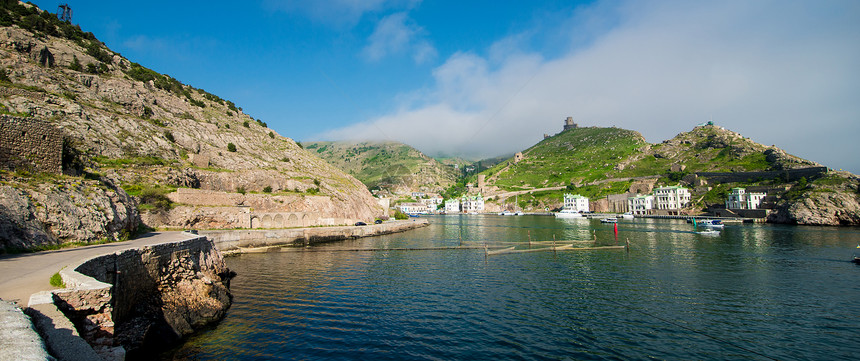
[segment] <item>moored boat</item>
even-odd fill
[[[631,212],[626,212],[620,216],[623,219],[633,219],[634,217],[633,213]]]
[[[617,223],[617,221],[618,221],[616,217],[609,217],[607,218],[601,219],[601,223]]]
[[[720,219],[706,219],[701,221],[698,224],[704,227],[715,229],[722,229],[724,226]]]
[[[562,209],[561,211],[557,212],[554,214],[556,218],[585,218],[581,213],[575,210],[571,209]]]

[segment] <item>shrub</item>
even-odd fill
[[[244,127],[249,128],[250,126],[248,121],[244,121],[243,124]]]
[[[69,64],[69,69],[75,71],[81,72],[83,69],[83,68],[78,59],[76,56],[73,56],[73,59],[70,65]]]
[[[142,188],[138,196],[141,203],[141,210],[151,209],[158,210],[170,210],[171,203],[166,194],[172,191],[170,189],[152,185],[147,185]]]
[[[398,210],[395,210],[394,218],[397,220],[404,220],[409,218],[407,214],[403,213],[401,210],[397,209]]]
[[[274,133],[270,131],[268,134],[269,137],[273,139],[275,138],[275,137]]]
[[[272,187],[270,186],[266,186],[263,190],[264,193],[271,193],[272,191]]]
[[[236,192],[244,195],[245,193],[246,195],[246,190],[244,186],[240,186],[236,188]]]
[[[171,142],[175,142],[175,138],[174,137],[170,131],[164,131],[164,137]]]
[[[232,143],[228,143],[227,148],[228,151],[232,152],[236,152],[237,150],[236,145]]]
[[[65,288],[65,285],[58,271],[57,273],[53,274],[50,279],[50,285],[54,287],[63,288]]]
[[[95,64],[91,63],[88,63],[86,69],[87,73],[96,74],[98,74],[98,68]]]

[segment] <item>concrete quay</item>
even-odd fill
[[[402,232],[430,225],[426,219],[408,219],[410,220],[388,221],[381,224],[369,224],[365,226],[345,226],[258,230],[202,230],[198,233],[211,239],[220,251],[227,254],[244,253],[255,249],[296,245],[308,246],[321,243],[389,234]]]

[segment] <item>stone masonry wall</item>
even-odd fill
[[[803,177],[809,180],[819,177],[828,171],[827,167],[807,167],[803,168],[775,171],[747,172],[695,172],[697,176],[706,178],[709,183],[719,182],[720,183],[727,183],[748,182],[759,178],[764,179],[773,179],[778,177],[782,177],[787,181],[795,181]]]
[[[96,349],[122,346],[131,355],[142,356],[162,349],[209,323],[221,320],[232,301],[228,288],[230,275],[221,255],[207,237],[197,237],[185,241],[159,244],[97,257],[83,263],[73,270],[77,277],[92,280],[81,282],[61,271],[69,289],[54,291],[55,302],[76,325],[84,339]],[[87,284],[102,284],[102,287],[84,286]]]
[[[62,172],[62,148],[63,140],[61,131],[49,123],[41,120],[0,115],[0,167],[9,169],[24,168],[31,168],[36,171],[53,173],[58,174]]]

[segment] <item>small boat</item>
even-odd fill
[[[698,231],[696,232],[697,234],[706,235],[719,235],[720,233],[720,231],[715,229],[709,228],[702,231]]]
[[[860,257],[854,256],[852,262],[856,264],[860,264]]]
[[[512,216],[516,214],[514,213],[506,210],[504,211],[499,213],[499,215],[506,216]]]
[[[601,219],[601,223],[617,223],[617,221],[618,221],[616,217],[611,217],[607,218]]]
[[[724,226],[720,219],[705,219],[698,223],[700,225],[704,227],[715,229],[720,229],[724,228]]]
[[[569,209],[562,209],[562,210],[554,214],[556,218],[585,218],[581,213],[575,210]]]
[[[519,216],[521,216],[525,214],[525,213],[521,211],[518,211],[514,213],[514,215]]]
[[[633,213],[631,212],[627,212],[621,215],[622,220],[623,219],[633,219],[634,217]]]

